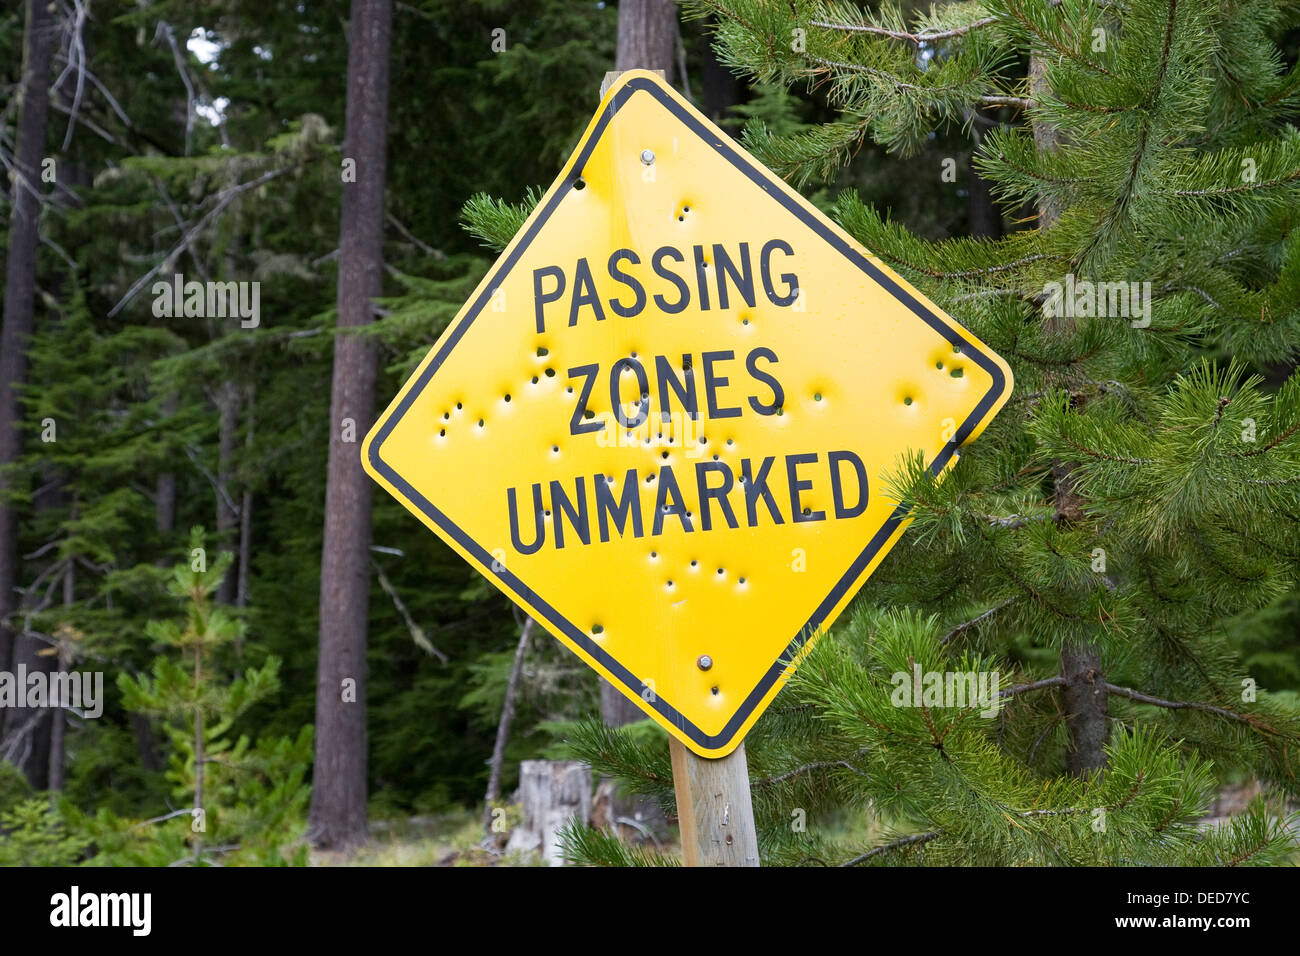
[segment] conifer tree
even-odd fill
[[[278,658],[268,656],[262,664],[232,675],[222,655],[243,632],[243,622],[213,600],[234,556],[225,551],[209,564],[202,528],[191,531],[188,559],[176,565],[167,591],[185,608],[182,619],[150,622],[148,636],[164,649],[148,673],[120,676],[117,682],[127,708],[161,718],[172,749],[167,777],[182,808],[142,822],[121,821],[104,812],[84,826],[94,836],[102,861],[157,865],[250,862],[265,865],[305,862],[304,817],[310,790],[306,778],[311,752],[311,727],[304,727],[297,737],[252,740],[246,735],[232,736],[234,723],[255,705],[280,690]]]
[[[1293,216],[1300,203],[1300,69],[1285,70],[1275,37],[1296,19],[1288,2],[997,0],[940,4],[908,21],[898,6],[800,0],[689,0],[688,14],[713,18],[720,59],[757,81],[822,87],[839,117],[789,137],[750,124],[745,145],[799,187],[831,180],[868,138],[906,159],[936,130],[966,124],[973,109],[998,121],[980,140],[976,163],[1013,221],[1027,205],[1038,219],[1000,239],[922,240],[846,191],[835,200],[834,216],[854,237],[1010,361],[1017,381],[1010,403],[941,483],[911,456],[883,477],[890,497],[911,506],[912,527],[746,741],[765,862],[864,864],[1255,864],[1277,862],[1295,849],[1281,798],[1296,795],[1300,714],[1291,695],[1272,695],[1242,663],[1227,623],[1294,590],[1300,565],[1300,374],[1270,390],[1259,372],[1300,352],[1300,243]],[[666,749],[590,723],[577,736],[580,756],[673,806]],[[1234,772],[1264,780],[1267,796],[1220,828],[1198,827],[1219,782]],[[931,675],[997,674],[996,690],[979,703],[932,696]],[[583,863],[646,863],[615,842],[573,832],[567,851]],[[502,235],[522,211],[481,200],[467,211],[480,234]]]
[[[258,0],[152,2],[75,23],[75,7],[55,5],[49,145],[64,143],[42,213],[36,284],[38,318],[22,400],[22,458],[0,477],[15,494],[19,561],[5,562],[35,660],[47,663],[65,621],[84,637],[73,665],[135,675],[153,663],[144,625],[168,605],[162,578],[192,524],[212,526],[217,501],[255,499],[252,527],[240,529],[249,641],[232,650],[250,660],[279,655],[285,687],[313,687],[330,394],[317,386],[329,376],[336,311],[336,281],[348,0],[270,8]],[[377,348],[383,395],[394,392],[477,282],[487,264],[456,224],[454,212],[476,186],[513,196],[560,161],[613,57],[617,10],[545,0],[503,6],[495,0],[420,0],[394,8],[391,187],[385,196],[383,266],[392,293],[360,336]],[[466,692],[496,685],[483,668],[518,636],[503,599],[434,536],[413,535],[401,506],[381,500],[374,505],[375,547],[368,555],[392,590],[371,574],[370,661],[377,705],[369,708],[370,792],[376,814],[426,812],[481,796],[500,706]],[[106,712],[93,721],[68,711],[65,795],[75,805],[126,814],[168,798],[160,764],[161,726],[110,695]],[[153,283],[181,274],[186,281],[229,278],[259,283],[262,320],[257,329],[205,316],[155,315]],[[7,96],[0,96],[0,158],[13,163],[25,20],[18,8],[0,15],[0,53]],[[502,783],[509,789],[517,760],[553,739],[544,718],[574,715],[567,683],[523,701]],[[244,718],[290,738],[312,720],[313,694],[294,692],[262,705]],[[223,430],[211,397],[228,381],[256,395],[239,410],[233,456],[221,454]],[[58,588],[75,569],[70,609]],[[57,442],[42,438],[46,418],[54,419]],[[0,197],[0,216],[11,218],[8,195]],[[464,163],[466,156],[492,156],[492,163]]]

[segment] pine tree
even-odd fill
[[[228,551],[209,564],[202,528],[192,531],[187,559],[176,565],[167,590],[184,609],[183,619],[151,621],[147,635],[166,652],[155,658],[150,672],[118,678],[126,708],[161,718],[172,749],[168,773],[173,796],[184,803],[180,809],[143,822],[122,821],[105,812],[82,824],[94,836],[101,862],[157,865],[244,862],[265,865],[305,862],[304,817],[310,790],[305,778],[311,755],[311,728],[305,726],[295,738],[263,738],[254,742],[245,734],[234,736],[231,729],[254,705],[279,691],[279,660],[271,655],[261,664],[232,675],[223,654],[243,633],[243,622],[213,600],[233,558]]]
[[[51,639],[65,619],[84,635],[85,665],[136,674],[152,664],[142,633],[167,598],[159,574],[194,523],[212,527],[218,502],[254,499],[253,524],[240,538],[251,559],[227,578],[247,577],[248,657],[276,653],[286,687],[313,685],[318,610],[330,396],[318,383],[328,378],[335,318],[341,146],[347,51],[347,0],[271,9],[255,0],[205,4],[160,0],[113,17],[92,17],[83,24],[88,73],[76,123],[68,117],[78,73],[67,72],[52,101],[52,138],[72,137],[43,226],[37,288],[51,321],[37,329],[26,399],[24,459],[14,478],[37,490],[58,474],[64,497],[34,504],[20,497],[17,585],[40,608],[48,585],[69,563],[77,568],[72,612],[56,599],[20,623]],[[546,0],[510,5],[423,0],[395,8],[391,117],[392,187],[387,193],[384,266],[393,294],[364,333],[380,355],[381,394],[393,394],[488,266],[456,223],[455,211],[477,184],[513,196],[561,159],[594,95],[592,84],[613,58],[615,11]],[[459,705],[484,652],[513,645],[516,633],[504,600],[434,536],[411,535],[408,515],[385,499],[373,507],[376,546],[368,557],[393,586],[390,593],[371,574],[370,662],[378,706],[370,708],[370,792],[382,812],[425,812],[481,796],[498,715]],[[165,800],[155,726],[110,695],[107,712],[95,722],[69,716],[67,796],[80,807],[107,807],[118,813]],[[260,281],[262,324],[256,330],[204,318],[151,314],[152,282],[174,276]],[[293,694],[249,716],[274,734],[293,736],[312,719],[312,695]],[[227,381],[256,394],[239,409],[233,456],[221,456],[222,425],[213,400]],[[540,720],[572,712],[551,706],[522,709],[512,759],[551,738],[532,729]],[[22,13],[0,18],[0,44],[15,92],[23,37]],[[184,39],[198,26],[217,51],[215,60],[188,55]],[[58,443],[41,441],[41,421],[56,419]],[[0,148],[13,152],[13,124],[0,129]],[[506,30],[505,51],[494,51],[492,30]],[[490,164],[465,163],[466,155],[494,157]],[[412,638],[421,627],[433,652]],[[174,58],[163,24],[179,44]],[[55,48],[59,64],[76,53]]]
[[[1256,864],[1282,861],[1296,847],[1282,800],[1296,797],[1300,712],[1292,695],[1271,695],[1242,664],[1226,622],[1294,590],[1300,565],[1300,374],[1269,390],[1259,371],[1300,354],[1300,243],[1293,216],[1300,203],[1300,69],[1285,70],[1274,37],[1296,22],[1291,4],[1267,2],[1003,0],[941,4],[909,22],[893,3],[870,12],[848,2],[689,0],[689,14],[714,18],[720,59],[758,81],[821,86],[840,113],[834,121],[789,136],[751,128],[745,142],[758,157],[801,187],[831,178],[869,138],[900,158],[913,155],[933,131],[969,123],[972,109],[996,118],[997,128],[981,137],[976,163],[1013,221],[1028,204],[1037,220],[1001,239],[923,240],[845,191],[833,214],[852,235],[1011,362],[1017,385],[1010,403],[941,483],[912,457],[885,476],[891,497],[910,506],[915,522],[832,634],[822,641],[746,742],[765,862],[865,864]],[[672,807],[671,777],[664,749],[588,723],[577,736],[580,756]],[[1267,797],[1214,831],[1197,826],[1220,780],[1239,772],[1268,783]],[[931,697],[929,675],[998,675],[983,703]],[[572,858],[589,863],[643,863],[612,843],[576,835],[567,844]],[[1139,284],[1126,312],[1097,292]],[[506,228],[517,210],[498,207],[479,226]],[[916,170],[917,188],[939,188],[939,171]]]

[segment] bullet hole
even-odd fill
[[[726,440],[726,444],[729,446],[734,445],[734,440],[730,438]]]
[[[702,445],[707,445],[707,438],[703,436],[699,438],[699,444]]]
[[[665,460],[669,458],[669,452],[665,451],[661,454],[661,458],[665,459]]]
[[[689,213],[690,211],[690,207],[688,206],[684,206],[683,208],[683,212],[685,213]]]
[[[543,347],[539,347],[536,352],[537,357],[544,357],[549,354],[549,350]]]
[[[711,688],[711,694],[716,696],[719,692],[719,688],[716,685]]]
[[[961,350],[961,346],[958,344],[953,344],[952,348],[954,353],[960,354]]]
[[[677,217],[679,221],[684,221],[684,215],[680,215]]]
[[[950,377],[955,378],[963,378],[964,373],[962,368],[955,368],[950,371]]]
[[[551,514],[550,510],[544,510],[544,514],[547,518],[551,516]]]
[[[477,423],[479,428],[483,428],[485,424],[485,423],[484,419],[480,418]]]
[[[511,395],[507,393],[504,397],[504,401],[508,403],[512,400]]]
[[[574,390],[572,386],[570,386],[566,388],[566,392],[570,394],[572,394]]]
[[[936,362],[936,369],[941,371],[944,367],[942,361],[938,361],[940,362]]]
[[[586,184],[584,180],[579,177],[574,183],[574,190],[582,190],[585,188]]]
[[[652,483],[655,477],[653,473],[647,475],[645,479],[647,483]]]
[[[553,445],[551,450],[555,453],[559,453],[559,449],[558,445]]]
[[[740,584],[745,584],[746,580],[744,577],[740,577],[738,580],[739,585]]]
[[[819,392],[814,394],[814,400],[818,402],[822,401],[822,394]]]
[[[598,635],[603,633],[604,629],[602,625],[597,624],[592,626],[592,633]]]
[[[554,377],[556,373],[553,368],[546,368],[545,373],[546,377],[550,378]]]
[[[674,586],[674,582],[670,579],[666,581],[666,586],[669,590],[670,589]]]
[[[462,403],[457,402],[456,407],[457,410],[461,410],[463,407]]]
[[[656,559],[657,557],[657,552],[653,550],[650,554],[651,559]]]
[[[806,507],[802,510],[802,514],[806,516],[811,514],[811,509]]]
[[[445,437],[446,431],[445,433],[445,429],[440,429],[439,434],[440,437]]]
[[[448,412],[444,412],[443,416],[443,420],[446,421],[450,419],[450,413]]]
[[[910,406],[913,402],[913,399],[910,397],[905,397],[903,402],[906,406]]]
[[[716,573],[720,576],[724,574],[724,569],[722,568],[718,568]]]
[[[750,324],[750,320],[748,317],[744,317],[741,321],[742,321],[742,325],[746,325],[746,326]]]
[[[712,460],[716,461],[720,460],[720,456],[717,454],[712,455]]]
[[[584,418],[588,420],[594,419],[594,411],[590,410],[586,410],[584,414]]]
[[[699,565],[697,560],[693,560],[689,563],[691,567],[695,567]]]
[[[776,414],[778,417],[782,417],[784,413],[784,411],[782,407],[778,407]]]
[[[535,385],[539,382],[539,378],[537,376],[533,376],[531,379],[531,383]]]

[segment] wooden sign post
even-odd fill
[[[697,756],[676,739],[670,738],[670,749],[684,866],[760,866],[744,743],[725,757],[714,759]]]

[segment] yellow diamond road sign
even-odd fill
[[[902,533],[907,514],[884,494],[883,479],[907,452],[920,452],[937,475],[1006,402],[1013,380],[1004,362],[745,152],[653,74],[632,70],[613,83],[564,171],[371,431],[361,451],[368,473],[530,615],[695,753],[716,758],[734,750],[818,635],[828,627]]]

